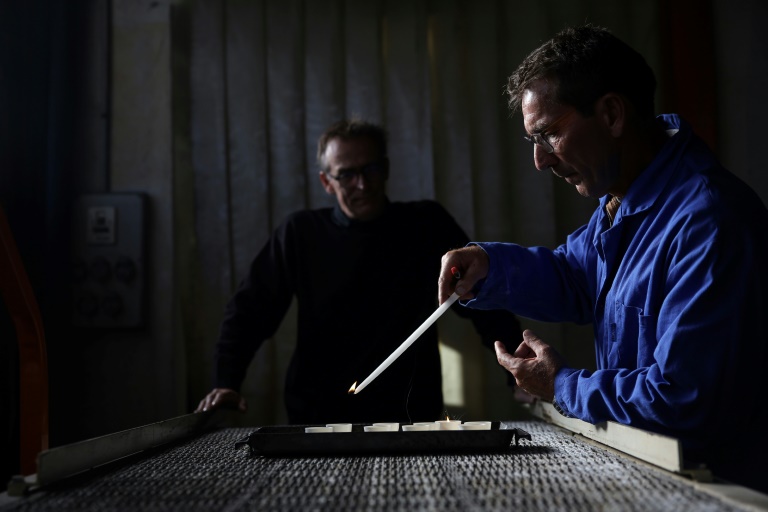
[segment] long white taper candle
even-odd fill
[[[357,394],[375,379],[417,339],[460,297],[454,292],[444,303],[440,305],[434,313],[426,320],[382,363],[358,386],[354,389],[354,394]]]

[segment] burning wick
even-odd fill
[[[355,381],[353,385],[352,385],[348,391],[349,394],[354,394],[357,386],[357,381]]]
[[[447,414],[445,420],[439,420],[434,423],[439,424],[439,430],[459,430],[459,426],[462,424],[462,420],[451,420]]]

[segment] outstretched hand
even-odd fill
[[[554,400],[554,382],[556,374],[565,364],[564,358],[553,348],[544,342],[529,330],[524,330],[523,335],[523,340],[513,354],[508,353],[503,343],[496,341],[494,346],[499,364],[512,373],[515,378],[517,386],[529,394],[550,401]]]

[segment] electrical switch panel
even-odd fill
[[[72,271],[73,287],[73,322],[76,326],[110,328],[140,327],[144,320],[144,296],[146,273],[144,254],[144,234],[145,199],[143,195],[131,193],[111,193],[79,196],[74,211]]]

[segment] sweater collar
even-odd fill
[[[391,208],[391,203],[387,197],[384,211],[381,216],[374,220],[370,221],[361,221],[349,218],[342,210],[337,201],[333,208],[332,215],[333,222],[340,227],[349,228],[357,228],[367,226],[373,227],[382,223],[386,219]]]

